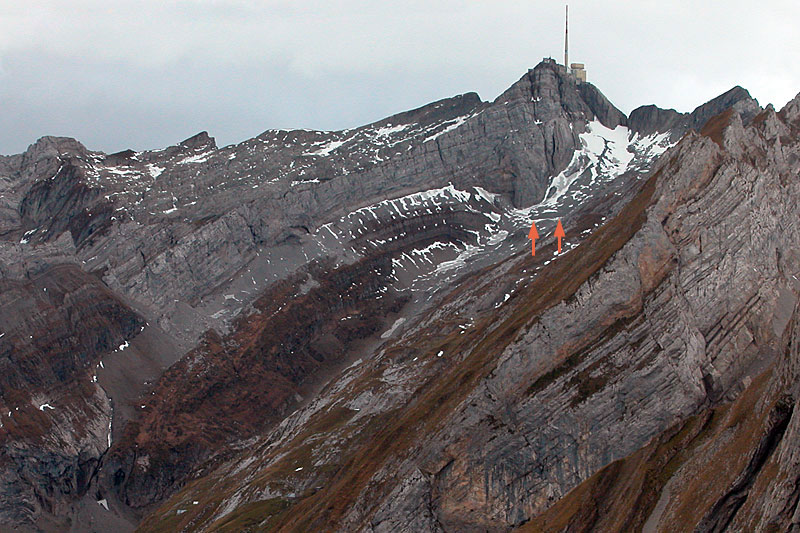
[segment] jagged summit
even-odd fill
[[[203,131],[179,143],[179,146],[195,150],[198,149],[212,149],[216,148],[216,142],[214,138],[209,136],[208,132]]]
[[[681,136],[691,128],[698,132],[710,118],[729,108],[733,109],[742,115],[744,121],[748,123],[761,109],[757,101],[751,97],[748,91],[738,85],[706,103],[699,106],[690,113],[681,113],[671,109],[661,109],[654,105],[641,106],[630,113],[629,126],[642,135],[647,135],[658,132],[672,131],[674,135]]]
[[[537,104],[533,106],[536,120],[547,121],[563,115],[569,121],[582,120],[588,122],[595,117],[605,126],[612,129],[618,126],[626,124],[626,116],[611,104],[593,84],[585,82],[579,83],[574,77],[567,74],[562,67],[554,62],[542,61],[496,99],[495,103],[505,104],[514,101],[519,102],[527,99]]]
[[[786,104],[779,112],[780,117],[795,128],[800,128],[800,92],[795,97]]]
[[[69,137],[45,136],[39,139],[34,143],[30,145],[24,153],[20,154],[21,157],[14,156],[20,170],[38,164],[60,159],[79,158],[87,157],[89,150],[81,143],[77,140]]]

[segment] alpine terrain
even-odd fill
[[[490,103],[469,92],[354,129],[341,131],[271,130],[236,145],[221,147],[205,132],[162,150],[95,153],[71,138],[43,137],[21,154],[0,157],[0,531],[251,531],[314,532],[800,531],[800,341],[800,94],[779,111],[760,105],[738,86],[686,114],[644,105],[626,117],[599,90],[546,59]],[[534,222],[538,233],[534,256],[528,235]],[[564,238],[553,235],[560,220]]]

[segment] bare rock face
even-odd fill
[[[733,107],[717,115],[662,156],[646,178],[631,180],[623,202],[614,207],[590,201],[565,224],[580,244],[552,261],[553,240],[545,240],[536,257],[516,254],[463,281],[436,306],[415,318],[395,341],[388,341],[375,358],[342,374],[333,386],[240,454],[176,495],[143,522],[142,530],[157,530],[162,523],[208,530],[249,526],[254,516],[271,530],[409,531],[636,530],[645,526],[666,531],[779,530],[791,528],[797,514],[795,443],[796,350],[800,257],[793,244],[799,240],[800,150],[794,101],[778,114],[768,108],[752,118]],[[615,214],[599,225],[597,212]]]
[[[652,104],[639,107],[633,110],[628,119],[628,123],[632,130],[638,132],[642,135],[648,135],[654,133],[685,128],[687,125],[687,114],[678,112],[672,109],[662,109]]]
[[[354,129],[335,132],[271,130],[237,145],[218,147],[206,131],[160,151],[96,153],[67,138],[42,138],[23,154],[0,158],[0,363],[0,521],[14,525],[76,527],[87,517],[122,529],[141,519],[142,530],[189,530],[504,531],[543,516],[572,489],[656,441],[668,442],[670,428],[740,396],[787,349],[798,291],[797,219],[798,103],[763,110],[739,87],[685,115],[648,106],[625,117],[593,85],[578,82],[552,61],[544,61],[490,103],[469,92]],[[554,257],[553,227],[559,218],[567,229],[563,254]],[[533,218],[542,236],[533,258],[526,236]],[[771,422],[783,436],[794,429],[779,412]],[[737,517],[710,510],[705,525]]]
[[[8,523],[27,523],[42,514],[61,516],[70,514],[72,501],[86,493],[106,451],[111,445],[112,404],[96,377],[104,356],[113,356],[144,328],[144,320],[124,304],[93,276],[84,272],[74,263],[42,264],[36,261],[23,279],[6,275],[0,282],[2,303],[0,315],[0,445],[0,490],[3,502],[3,522]]]
[[[331,219],[383,200],[451,184],[461,190],[476,186],[491,192],[509,195],[515,207],[525,207],[542,200],[553,176],[566,168],[580,142],[579,135],[595,117],[610,129],[624,123],[624,117],[593,86],[577,83],[554,64],[541,63],[492,104],[484,103],[473,93],[448,99],[354,130],[340,132],[270,131],[238,145],[219,148],[205,132],[164,150],[138,153],[127,151],[109,155],[90,152],[73,140],[44,137],[21,156],[10,157],[9,180],[3,195],[10,202],[3,212],[8,219],[2,230],[11,238],[34,244],[54,239],[69,230],[87,270],[102,271],[105,284],[136,302],[151,320],[190,346],[210,327],[226,330],[234,313],[227,308],[224,319],[211,319],[226,305],[211,299],[216,288],[227,283],[264,248],[279,246],[294,238],[302,241]]]
[[[592,85],[580,83],[570,76],[565,75],[562,68],[554,63],[544,62],[529,72],[518,82],[497,98],[494,107],[511,115],[519,122],[531,117],[539,129],[514,130],[508,132],[508,140],[502,144],[520,144],[524,146],[523,158],[510,161],[510,172],[517,178],[513,184],[513,197],[515,205],[526,206],[541,200],[548,186],[548,177],[557,174],[566,168],[579,142],[578,135],[588,123],[596,118],[603,125],[612,129],[626,124],[626,117],[618,110]]]
[[[0,273],[7,305],[0,314],[8,360],[3,402],[14,411],[49,395],[30,414],[42,430],[10,432],[3,438],[10,462],[0,491],[47,503],[22,507],[14,498],[0,514],[17,524],[50,515],[61,521],[73,513],[72,503],[90,492],[139,509],[164,497],[230,442],[256,435],[296,408],[318,378],[348,360],[342,355],[374,342],[406,301],[415,309],[431,304],[427,291],[456,283],[458,274],[490,265],[496,247],[501,255],[516,249],[522,234],[507,242],[495,236],[515,233],[524,223],[518,209],[542,201],[553,175],[567,168],[576,149],[584,149],[580,135],[595,118],[610,129],[624,123],[624,117],[592,86],[579,86],[554,64],[540,64],[493,104],[482,102],[474,92],[444,100],[356,129],[338,132],[269,131],[242,144],[220,148],[205,131],[164,150],[107,154],[91,151],[72,138],[42,137],[23,154],[0,158]],[[119,443],[99,478],[95,473],[111,438]],[[64,491],[56,488],[58,472],[80,472]],[[38,448],[51,459],[49,475],[35,469]],[[366,286],[346,299],[348,272],[361,273],[350,282]],[[60,436],[45,446],[39,442],[62,420]],[[200,385],[192,371],[199,359],[208,373]],[[159,380],[158,375],[179,358],[181,362]],[[270,384],[263,394],[252,393],[263,381]],[[302,309],[282,302],[300,297]],[[589,173],[610,180],[612,172]]]
[[[442,510],[439,520],[456,528],[464,522],[485,527],[499,522],[515,526],[544,511],[567,491],[610,462],[633,453],[668,426],[739,390],[785,348],[785,336],[798,295],[794,274],[800,267],[797,254],[788,250],[798,236],[796,205],[797,183],[783,183],[797,171],[791,168],[764,170],[757,165],[745,167],[734,151],[769,151],[776,141],[734,119],[723,131],[723,143],[733,151],[723,150],[707,137],[688,137],[658,169],[652,206],[646,212],[647,222],[602,270],[597,278],[580,288],[572,298],[544,313],[525,335],[505,348],[490,378],[466,400],[463,412],[452,419],[452,426],[466,429],[455,442],[441,446],[452,462],[436,475]],[[492,415],[499,405],[504,405],[508,436],[499,436]],[[483,479],[480,499],[459,489],[476,486]],[[760,190],[764,201],[752,203],[752,188]],[[497,507],[497,501],[509,502],[507,507]]]
[[[756,100],[751,97],[748,91],[741,87],[736,86],[723,94],[698,107],[690,113],[680,113],[671,109],[665,110],[653,105],[642,106],[632,111],[628,120],[631,130],[645,136],[657,133],[671,132],[673,137],[678,138],[691,129],[698,131],[713,117],[728,109],[733,109],[740,115],[745,123],[753,119],[761,110]]]
[[[224,338],[210,332],[200,346],[168,370],[157,385],[138,421],[127,426],[125,434],[105,462],[103,487],[118,492],[125,504],[135,508],[145,507],[161,500],[211,455],[232,442],[250,437],[278,421],[302,400],[303,385],[323,369],[340,364],[357,342],[378,332],[384,325],[381,317],[399,311],[405,301],[387,291],[392,262],[382,256],[325,272],[317,271],[313,277],[301,277],[265,295],[254,305],[256,312],[244,318],[234,333]]]
[[[436,519],[426,530],[499,530],[524,523],[545,511],[574,487],[612,461],[630,455],[673,424],[723,399],[733,397],[787,350],[798,299],[800,258],[791,244],[800,238],[796,197],[800,194],[797,165],[771,164],[777,151],[785,154],[800,149],[796,136],[790,149],[779,141],[788,128],[769,110],[761,123],[745,129],[738,115],[727,113],[727,123],[718,122],[719,145],[711,140],[718,132],[708,129],[705,136],[691,135],[663,159],[642,193],[647,197],[646,221],[610,261],[571,296],[540,315],[503,350],[490,374],[470,393],[436,435],[411,456],[431,456],[431,493],[438,495]],[[752,462],[731,490],[739,502],[734,506],[720,500],[697,525],[702,531],[726,528],[747,496],[745,490],[776,444],[768,440],[753,453],[762,463]],[[792,412],[789,407],[768,421],[768,434],[782,436]],[[795,511],[797,502],[781,511],[783,518]],[[563,260],[579,261],[578,253]],[[419,463],[411,457],[406,468]],[[391,495],[384,505],[393,505]]]

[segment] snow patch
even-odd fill
[[[436,139],[442,135],[456,129],[465,123],[465,122],[474,115],[465,115],[451,120],[442,124],[449,124],[448,126],[436,133],[430,136],[423,140],[423,144]]]
[[[27,244],[29,241],[31,236],[37,232],[39,228],[36,228],[25,233],[20,241],[20,244]]]
[[[489,238],[487,242],[488,246],[493,246],[498,244],[503,241],[509,236],[509,232],[505,230],[501,230],[492,234]]]
[[[587,131],[579,135],[582,145],[582,149],[574,151],[572,159],[563,172],[553,178],[542,205],[553,208],[569,189],[571,185],[587,171],[591,173],[590,182],[595,183],[600,178],[611,179],[615,178],[624,172],[635,155],[629,148],[629,131],[627,127],[619,126],[614,129],[610,129],[598,121],[592,121],[587,126]]]
[[[340,147],[345,144],[346,140],[334,140],[336,141],[331,141],[322,146],[321,148],[313,152],[307,152],[301,155],[308,156],[322,156],[320,157],[328,156],[332,152]]]
[[[437,273],[442,273],[456,268],[465,266],[468,259],[483,250],[481,247],[475,246],[470,244],[466,244],[464,250],[462,250],[456,258],[452,260],[443,262],[438,265],[435,271]]]
[[[406,129],[410,126],[409,124],[392,126],[391,124],[386,124],[388,125],[382,127],[375,130],[375,137],[382,137],[397,133]]]
[[[635,151],[651,160],[661,155],[675,143],[670,142],[671,135],[670,131],[662,133],[655,133],[645,137],[639,138],[637,133],[630,145],[636,150]]]
[[[166,167],[159,167],[153,164],[148,164],[147,167],[149,173],[152,178],[155,179],[159,177],[164,171]]]
[[[303,180],[292,181],[291,186],[294,186],[304,184],[316,183],[320,183],[320,180],[316,178],[313,179]]]
[[[210,152],[205,152],[191,156],[185,158],[177,162],[177,164],[195,164],[204,162],[209,159],[213,152],[209,151]]]
[[[496,198],[501,195],[489,192],[478,186],[473,187],[477,194],[488,202],[493,204]]]
[[[115,174],[122,177],[135,176],[139,175],[138,171],[130,169],[123,169],[116,167],[106,167],[106,170],[112,174]]]

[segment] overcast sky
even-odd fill
[[[340,129],[360,125],[455,94],[476,90],[484,100],[492,100],[547,55],[563,60],[564,2],[493,0],[314,1],[294,0],[48,0],[0,0],[0,154],[19,153],[42,135],[75,136],[91,149],[112,151],[166,147],[205,129],[222,145],[238,142],[272,128]],[[800,91],[800,72],[795,57],[800,48],[800,8],[796,1],[711,1],[695,2],[571,0],[570,5],[570,60],[586,62],[589,77],[624,113],[649,102],[686,112],[737,84],[746,88],[763,105],[773,103],[778,109]]]

